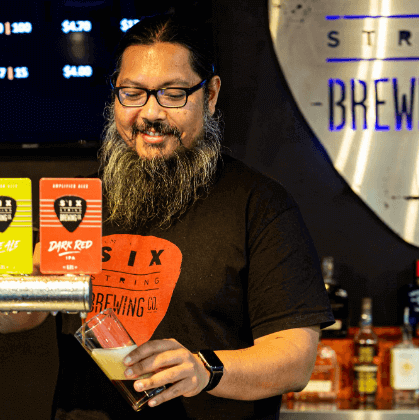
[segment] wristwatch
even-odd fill
[[[223,376],[224,366],[223,364],[216,354],[211,350],[200,350],[197,354],[203,363],[205,367],[210,373],[210,378],[208,383],[206,387],[201,391],[209,391],[215,388],[218,384]]]

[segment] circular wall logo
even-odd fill
[[[419,29],[419,0],[269,0],[269,24],[274,47],[279,63],[295,100],[304,118],[327,152],[335,168],[350,186],[384,223],[408,243],[419,247],[419,40],[417,36]]]

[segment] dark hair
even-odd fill
[[[119,43],[116,52],[116,67],[112,77],[112,83],[115,85],[116,80],[120,72],[123,53],[129,47],[135,45],[151,45],[155,43],[164,42],[172,43],[181,45],[187,48],[190,52],[191,68],[203,79],[210,79],[215,73],[215,60],[213,48],[211,40],[211,31],[204,25],[195,24],[196,20],[189,19],[175,14],[162,14],[158,15],[144,17],[135,25],[128,30]]]

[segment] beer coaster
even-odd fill
[[[27,178],[0,178],[0,274],[31,274],[33,270],[32,256],[33,251],[32,210],[32,201],[31,180]]]
[[[40,183],[40,269],[43,274],[98,274],[101,270],[102,258],[101,254],[102,228],[102,188],[100,179],[66,178],[41,178]]]

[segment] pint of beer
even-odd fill
[[[139,379],[150,376],[150,374],[139,377],[134,380],[125,378],[124,372],[126,368],[123,362],[124,357],[134,350],[137,346],[118,319],[112,309],[106,309],[91,319],[86,323],[76,332],[75,337],[82,345],[135,411],[140,411],[150,399],[165,389],[165,386],[145,391],[137,392],[134,388],[134,382]]]

